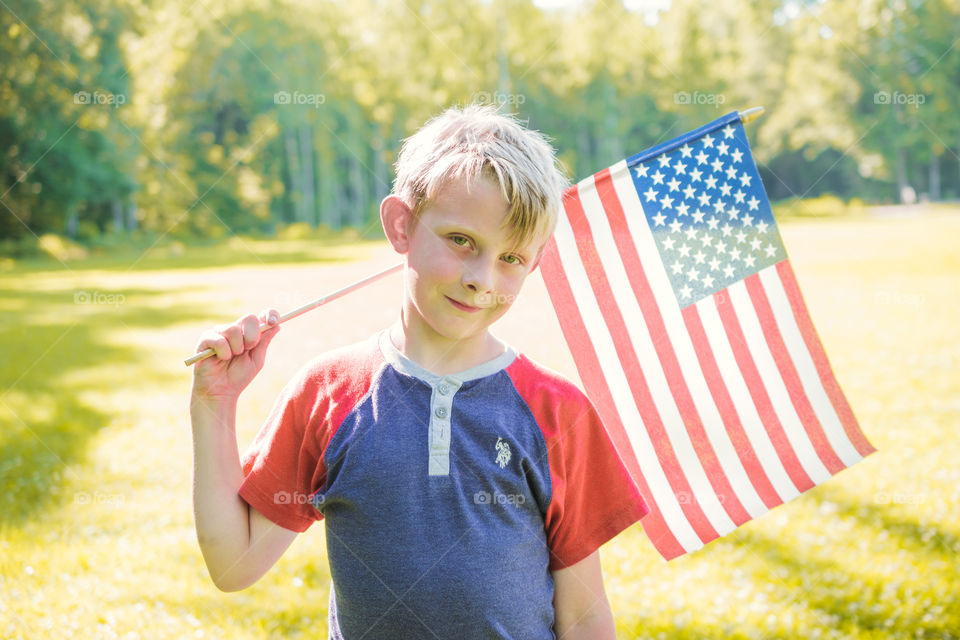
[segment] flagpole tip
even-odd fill
[[[757,106],[739,112],[741,123],[746,124],[760,117],[764,113],[765,109],[763,106]]]

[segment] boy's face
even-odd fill
[[[494,181],[487,178],[478,178],[468,182],[463,179],[451,180],[423,208],[418,218],[411,217],[408,224],[407,279],[407,298],[404,303],[411,329],[415,323],[422,336],[461,340],[484,334],[487,328],[507,311],[517,296],[525,279],[537,265],[545,239],[533,240],[518,248],[509,241],[510,229],[504,225],[509,213],[508,205]]]

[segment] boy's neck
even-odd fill
[[[507,351],[507,346],[486,330],[475,336],[458,340],[447,339],[436,335],[423,335],[428,332],[418,331],[407,323],[403,315],[389,329],[389,337],[396,348],[406,357],[425,369],[437,375],[442,376],[466,370],[492,360]]]

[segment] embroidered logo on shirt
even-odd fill
[[[505,468],[511,458],[511,450],[509,444],[500,437],[499,436],[496,444],[497,456],[495,461],[501,468]]]

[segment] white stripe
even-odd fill
[[[788,391],[770,351],[744,281],[739,281],[728,288],[730,299],[739,322],[749,351],[758,371],[772,405],[781,423],[792,448],[807,474],[816,485],[828,479],[831,475],[818,456],[790,398]]]
[[[778,272],[774,267],[760,271],[759,275],[782,337],[799,376],[803,388],[824,430],[826,436],[831,446],[846,467],[863,459],[849,439],[832,403],[829,398],[798,326]]]
[[[651,493],[650,497],[656,504],[662,515],[667,526],[685,550],[690,551],[702,547],[703,543],[684,515],[660,464],[622,368],[619,364],[617,351],[604,321],[578,252],[574,236],[565,212],[561,210],[554,238],[557,244],[558,254],[583,321],[604,373],[605,380]]]
[[[752,518],[764,514],[767,510],[752,484],[735,450],[708,387],[686,326],[652,235],[642,210],[642,205],[626,166],[611,167],[613,185],[629,225],[631,220],[635,222],[631,235],[654,295],[654,300],[663,321],[682,376],[693,401],[710,445],[737,499]],[[597,204],[603,217],[593,219],[606,221],[592,225],[602,262],[606,256],[613,265],[607,269],[611,276],[611,285],[615,288],[617,301],[626,300],[619,306],[636,313],[638,321],[626,323],[632,337],[639,333],[649,343],[650,337],[643,322],[640,309],[621,260],[612,258],[620,257],[599,198]],[[697,459],[696,465],[689,466],[681,459],[681,466],[690,475],[691,469],[703,475],[703,480],[689,477],[696,497],[718,532],[737,527],[723,508]],[[682,417],[672,401],[676,420],[665,424],[669,434],[683,434],[682,444],[690,447],[690,456],[696,456]],[[660,359],[651,345],[641,362],[645,373],[649,370],[662,371]],[[716,520],[713,511],[706,508],[715,501],[722,512],[722,519]],[[670,394],[669,387],[663,393]]]
[[[798,496],[800,492],[792,482],[776,451],[753,402],[749,389],[740,370],[718,313],[715,300],[712,296],[696,304],[711,349],[742,426],[764,472],[782,501],[786,502]],[[725,299],[722,304],[728,303]]]

